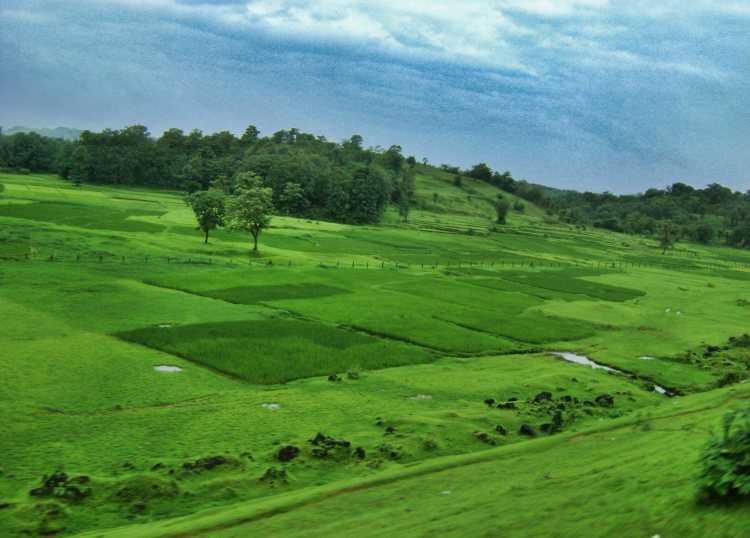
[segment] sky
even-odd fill
[[[0,126],[66,127],[98,130],[142,123],[156,136],[169,127],[242,133],[247,125],[256,125],[263,135],[294,127],[338,141],[360,133],[366,146],[401,145],[405,155],[466,167],[481,162],[531,182],[562,188],[632,194],[680,181],[700,187],[716,181],[741,192],[750,189],[750,1],[674,0],[451,0],[0,0]]]

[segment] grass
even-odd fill
[[[748,524],[746,510],[695,504],[692,478],[698,451],[727,409],[748,403],[747,383],[717,390],[719,379],[747,362],[742,349],[703,358],[708,345],[721,345],[747,330],[750,253],[718,247],[682,244],[667,256],[658,255],[651,240],[551,223],[530,203],[525,214],[511,213],[509,226],[495,227],[489,203],[498,191],[468,178],[461,189],[452,185],[453,176],[419,165],[418,192],[426,204],[403,223],[389,210],[383,226],[359,227],[278,217],[260,237],[261,258],[248,258],[249,237],[218,231],[206,246],[180,193],[93,185],[78,187],[52,177],[3,175],[0,203],[0,425],[0,535],[189,535],[367,534],[389,532],[399,535],[741,535]],[[28,495],[54,470],[90,477],[91,496],[79,502]],[[366,457],[319,458],[309,441],[319,432],[364,449]],[[616,375],[561,361],[545,351],[576,351],[629,374]],[[651,391],[647,380],[679,391],[685,396],[670,400]],[[565,431],[552,437],[541,432],[560,410]],[[300,457],[283,464],[275,456],[286,444],[300,448]],[[615,398],[612,408],[586,405],[605,393]],[[490,398],[502,403],[515,397],[517,410],[485,405]],[[209,469],[195,462],[220,456],[224,463]],[[531,403],[542,390],[552,393],[551,404]],[[524,423],[539,433],[534,441],[518,433]],[[156,365],[178,366],[180,372],[156,372]],[[325,379],[335,372],[342,382]]]
[[[145,216],[154,217],[162,216],[165,212],[132,209],[128,211],[89,205],[53,202],[35,202],[33,203],[14,203],[0,205],[0,216],[46,222],[69,226],[126,232],[159,232],[165,230],[164,226],[150,222],[140,220],[136,218]]]
[[[192,535],[197,532],[225,538],[244,536],[274,536],[287,533],[311,536],[379,536],[385,533],[401,536],[568,536],[577,534],[585,521],[585,536],[744,536],[750,521],[750,514],[744,506],[701,505],[696,502],[693,463],[702,449],[702,430],[719,428],[722,409],[749,402],[748,387],[738,391],[689,398],[646,415],[639,414],[590,429],[587,433],[565,435],[465,456],[448,457],[374,477],[313,488],[306,491],[239,505],[224,511],[206,511],[164,524],[124,527],[106,535],[112,538]]]
[[[118,334],[123,339],[172,353],[251,383],[267,385],[320,375],[341,374],[354,367],[364,371],[400,365],[429,362],[435,357],[424,350],[321,324],[294,320],[276,319],[197,324],[175,327],[150,327]]]

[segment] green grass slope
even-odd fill
[[[465,456],[446,457],[365,480],[345,482],[247,504],[223,511],[207,512],[164,523],[118,529],[103,535],[111,538],[208,535],[225,538],[245,536],[383,536],[574,536],[704,536],[743,537],[750,525],[750,513],[744,505],[725,506],[697,503],[693,479],[696,460],[703,446],[706,432],[718,430],[724,409],[750,405],[750,388],[745,384],[734,389],[684,398],[650,412],[615,420],[582,433],[568,434]]]
[[[449,175],[422,166],[417,179],[421,204],[404,224],[391,210],[381,226],[358,226],[276,217],[260,238],[261,258],[249,257],[250,237],[219,231],[205,244],[180,193],[87,185],[77,188],[54,177],[0,175],[0,403],[0,535],[29,535],[119,532],[165,534],[279,534],[285,526],[295,534],[391,531],[396,534],[528,535],[549,534],[585,534],[593,528],[631,536],[620,523],[627,520],[637,535],[702,535],[713,525],[717,535],[731,536],[746,522],[734,508],[696,506],[691,483],[697,452],[726,410],[746,401],[746,384],[716,388],[748,374],[748,351],[729,340],[747,331],[750,300],[750,252],[685,244],[663,257],[651,241],[547,222],[538,207],[510,214],[508,226],[492,223],[495,188],[469,179],[457,188]],[[623,374],[567,363],[550,352],[579,352]],[[29,494],[58,470],[71,480],[39,495]],[[653,382],[683,395],[672,400],[653,391]],[[280,461],[279,452],[289,445],[300,451],[292,460]],[[653,482],[643,483],[645,470],[655,466]],[[520,432],[523,425],[536,432],[534,441]]]

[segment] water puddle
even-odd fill
[[[262,407],[269,410],[277,410],[281,408],[281,405],[277,403],[262,403],[261,406]]]
[[[551,354],[559,357],[566,361],[589,366],[593,369],[601,369],[610,372],[624,374],[624,372],[604,365],[599,364],[585,356],[567,352],[550,352]],[[655,384],[653,384],[654,388],[653,391],[666,396],[674,396],[674,394],[665,388]],[[653,357],[641,357],[640,360],[653,360]]]
[[[647,356],[642,356],[638,358],[640,359],[638,360],[646,360],[648,361],[652,360],[656,360],[655,357]]]
[[[159,365],[154,367],[154,370],[158,372],[179,372],[183,370],[182,368],[175,366],[163,365]]]
[[[418,394],[418,395],[410,397],[409,396],[409,400],[431,400],[432,396],[431,395],[423,394]]]

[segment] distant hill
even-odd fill
[[[55,138],[61,138],[67,140],[77,140],[83,130],[67,127],[45,128],[32,128],[21,126],[14,126],[7,129],[3,129],[2,133],[6,135],[11,135],[17,133],[23,133],[34,132],[40,135]]]
[[[578,191],[567,189],[561,189],[533,183],[528,183],[529,188],[538,188],[541,190],[545,197],[554,199],[571,193],[575,193]]]

